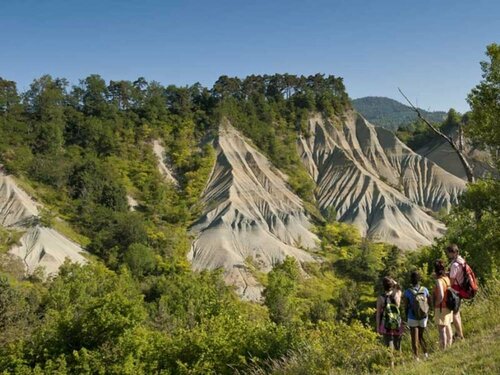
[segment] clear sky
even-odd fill
[[[496,0],[377,0],[322,0],[318,1],[272,0],[79,0],[0,0],[0,77],[17,81],[20,89],[25,90],[34,78],[47,73],[57,77],[65,77],[73,84],[90,74],[97,73],[107,79],[134,79],[140,76],[166,84],[186,85],[198,82],[210,86],[222,74],[244,77],[249,74],[281,73],[308,74],[319,72],[344,77],[349,95],[353,98],[365,96],[387,96],[402,101],[397,89],[398,85],[424,109],[438,110],[453,107],[460,111],[468,109],[465,98],[470,89],[481,80],[479,61],[483,60],[486,45],[493,42],[500,43],[500,1]]]

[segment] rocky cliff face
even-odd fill
[[[298,149],[303,163],[317,184],[316,197],[319,208],[324,212],[336,212],[338,220],[356,225],[363,235],[373,240],[395,244],[404,250],[430,244],[434,238],[443,235],[445,228],[443,224],[428,214],[432,211],[448,210],[458,199],[465,186],[465,181],[447,172],[431,161],[414,152],[397,139],[393,133],[381,128],[376,128],[354,112],[350,112],[342,119],[325,120],[321,115],[310,116],[308,134],[299,138]],[[205,210],[191,229],[195,237],[189,256],[195,269],[208,269],[223,268],[227,282],[236,286],[240,294],[249,299],[258,299],[262,289],[248,266],[250,261],[260,270],[266,272],[276,263],[288,255],[306,262],[315,260],[313,251],[317,246],[317,237],[311,231],[311,223],[300,198],[292,192],[286,182],[287,177],[271,165],[270,161],[226,121],[221,125],[216,143],[217,157],[210,179],[201,198]]]
[[[12,178],[0,172],[0,225],[6,227],[22,226],[27,225],[32,221],[34,217],[38,216],[38,208],[36,203],[21,189],[20,189]]]
[[[154,140],[152,145],[153,151],[158,161],[158,169],[166,181],[173,184],[174,186],[178,186],[178,182],[174,176],[173,171],[169,168],[165,162],[165,149],[159,140]]]
[[[299,139],[299,151],[304,164],[317,184],[317,198],[320,209],[324,211],[332,209],[336,211],[338,220],[356,225],[363,235],[377,241],[392,243],[404,249],[413,249],[419,246],[430,244],[433,238],[440,236],[445,229],[443,225],[426,213],[426,209],[434,210],[447,209],[455,202],[465,187],[465,183],[430,161],[413,152],[395,137],[391,132],[381,128],[376,128],[354,112],[349,112],[343,120],[328,121],[318,114],[309,120],[309,135]]]
[[[416,153],[435,163],[448,172],[464,180],[468,180],[463,166],[454,149],[446,141],[441,138],[436,136],[432,141],[417,150]],[[498,178],[496,170],[492,165],[491,155],[486,151],[478,149],[472,146],[470,140],[464,139],[463,148],[466,156],[473,169],[475,177],[484,177],[492,174]],[[446,129],[446,133],[458,144],[458,128]]]
[[[59,268],[67,258],[70,262],[83,264],[87,262],[83,255],[83,250],[76,244],[53,229],[44,227],[38,225],[29,228],[21,238],[20,243],[12,248],[9,253],[19,257],[23,260],[28,274],[32,274],[38,267],[42,267],[46,276],[54,275],[58,273]]]
[[[84,252],[79,245],[71,241],[56,231],[38,224],[39,207],[26,192],[19,188],[13,178],[0,172],[0,226],[24,231],[19,243],[9,250],[9,253],[20,258],[23,262],[27,273],[31,274],[39,267],[43,267],[45,276],[49,276],[57,273],[60,266],[68,259],[73,262],[82,264],[88,262],[84,256]]]
[[[259,299],[262,288],[250,271],[247,263],[250,258],[260,270],[269,271],[275,263],[281,261],[287,255],[295,257],[300,261],[314,261],[313,255],[305,250],[316,248],[317,236],[310,231],[311,223],[304,209],[301,200],[287,187],[286,176],[274,168],[267,159],[227,122],[220,127],[219,136],[215,143],[217,156],[212,173],[201,199],[205,209],[202,215],[192,228],[195,238],[189,256],[195,269],[207,269],[224,268],[226,281],[236,286],[240,294],[249,299]]]

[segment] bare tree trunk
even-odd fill
[[[459,123],[458,135],[459,139],[458,137],[459,144],[458,146],[460,151],[463,152],[464,150],[464,139],[463,126],[463,122],[461,121],[460,125]]]
[[[459,145],[457,146],[450,137],[445,134],[438,129],[427,120],[422,115],[419,109],[415,107],[399,87],[398,89],[399,91],[417,114],[418,117],[436,134],[448,142],[455,151],[460,161],[463,166],[469,183],[474,183],[475,179],[472,168],[466,158],[463,150],[462,137],[463,136],[461,126],[459,129]]]

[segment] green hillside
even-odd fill
[[[43,206],[38,224],[58,230],[82,245],[90,255],[88,265],[63,264],[57,276],[45,279],[37,272],[25,276],[21,260],[8,255],[8,249],[19,241],[20,233],[11,227],[0,228],[0,374],[280,374],[383,373],[389,371],[390,353],[374,330],[375,305],[383,276],[391,276],[407,287],[409,271],[419,270],[428,289],[433,286],[433,262],[444,257],[446,243],[457,242],[482,282],[482,293],[474,304],[464,308],[465,330],[470,340],[456,346],[457,354],[472,361],[455,366],[497,374],[497,353],[485,358],[470,350],[476,342],[494,345],[491,329],[498,331],[498,291],[500,207],[500,183],[485,179],[469,186],[458,207],[443,219],[449,231],[432,245],[406,254],[395,246],[367,241],[353,225],[337,222],[335,212],[320,213],[313,195],[316,186],[301,162],[296,145],[299,135],[307,137],[307,120],[312,112],[333,119],[337,125],[352,108],[341,78],[319,74],[305,77],[278,74],[242,78],[221,76],[211,89],[197,84],[185,87],[166,86],[140,78],[134,81],[107,81],[98,75],[90,75],[71,88],[67,80],[46,75],[34,81],[26,92],[18,92],[15,82],[0,78],[0,168]],[[276,263],[267,275],[258,269],[257,261],[249,257],[246,262],[264,288],[261,302],[250,302],[239,299],[233,288],[224,283],[221,269],[194,271],[186,258],[193,239],[189,231],[202,209],[199,197],[204,189],[215,161],[214,150],[210,143],[223,119],[228,119],[259,148],[276,169],[289,174],[288,184],[309,212],[318,241],[314,256],[322,261],[300,264],[292,256]],[[161,142],[178,185],[169,182],[161,175],[152,145],[155,140]],[[492,136],[498,129],[492,121],[479,129],[471,122],[470,133],[484,136],[477,141],[498,148]],[[406,340],[403,357],[397,363],[401,371],[414,371],[403,363],[411,357]],[[432,361],[446,355],[446,363],[452,362],[451,355],[435,350]],[[139,203],[132,211],[128,205],[129,195]],[[13,196],[4,188],[4,196]],[[430,334],[435,343],[435,329]]]
[[[352,100],[352,104],[355,109],[364,116],[367,120],[376,125],[393,130],[397,130],[401,126],[406,126],[414,122],[417,118],[416,113],[409,107],[395,100],[384,97],[365,97]],[[429,112],[421,109],[424,116],[429,120],[433,122],[442,122],[446,116],[446,112],[440,111]]]

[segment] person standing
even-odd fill
[[[395,280],[389,277],[384,277],[382,282],[384,291],[377,299],[377,305],[376,318],[377,330],[379,334],[383,335],[385,345],[400,352],[401,337],[403,332],[403,327],[399,309],[401,301],[402,292]]]
[[[451,325],[453,318],[452,311],[447,307],[446,302],[448,290],[447,290],[451,285],[450,279],[446,275],[446,271],[444,263],[442,260],[436,260],[434,269],[435,271],[436,282],[433,293],[435,319],[435,323],[438,327],[440,346],[443,349],[450,347],[453,341]]]
[[[431,304],[431,298],[428,289],[420,285],[421,277],[417,271],[413,271],[410,275],[411,288],[406,289],[404,296],[405,308],[407,319],[407,323],[410,330],[412,350],[416,360],[419,360],[419,349],[421,349],[424,354],[424,358],[428,358],[427,346],[425,341],[424,334],[428,321],[429,307]]]
[[[449,276],[452,288],[458,291],[458,295],[461,297],[460,293],[461,287],[464,281],[464,270],[465,262],[464,258],[459,255],[459,247],[455,244],[450,244],[446,249],[447,255],[451,263],[450,262]],[[459,311],[453,313],[453,322],[455,329],[455,335],[459,340],[464,338],[460,311]]]

